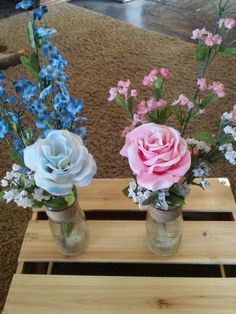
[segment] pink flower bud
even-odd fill
[[[200,90],[204,92],[208,90],[208,86],[206,82],[206,79],[204,78],[198,78],[197,83],[198,86]]]
[[[109,92],[110,96],[109,95],[108,101],[111,101],[115,99],[117,95],[118,90],[116,89],[118,88],[111,88]]]
[[[160,71],[161,75],[166,79],[169,79],[171,77],[171,73],[168,68],[161,68]]]
[[[235,27],[236,23],[236,20],[233,18],[227,18],[224,20],[224,24],[227,29],[231,29]]]

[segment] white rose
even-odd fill
[[[49,133],[45,139],[40,139],[32,145],[27,147],[24,151],[24,161],[26,166],[30,169],[35,172],[34,178],[37,186],[56,196],[65,195],[71,192],[73,185],[80,186],[85,186],[90,183],[97,170],[96,163],[92,156],[84,145],[82,139],[77,135],[66,130],[54,130]]]

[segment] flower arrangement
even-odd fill
[[[138,100],[138,94],[136,89],[132,89],[130,80],[118,82],[118,86],[110,89],[109,101],[115,101],[118,105],[129,113],[131,118],[131,124],[123,130],[122,135],[125,139],[125,146],[120,150],[121,155],[128,158],[129,165],[134,175],[135,179],[123,192],[142,208],[148,205],[165,210],[170,210],[178,206],[182,206],[189,191],[190,184],[198,185],[204,189],[210,184],[204,179],[209,175],[211,169],[216,162],[227,161],[236,166],[236,152],[233,147],[236,140],[236,105],[234,105],[231,112],[225,112],[220,118],[220,123],[217,134],[213,135],[205,130],[193,134],[191,138],[184,138],[188,126],[197,116],[207,112],[208,107],[225,96],[224,85],[218,81],[208,83],[205,74],[208,67],[218,55],[236,55],[236,48],[225,45],[225,39],[228,33],[236,24],[236,20],[228,17],[232,5],[227,1],[220,1],[217,6],[214,2],[213,6],[218,16],[214,32],[208,31],[204,28],[194,30],[191,38],[198,41],[196,52],[196,58],[200,65],[196,82],[195,94],[191,97],[181,94],[169,104],[164,98],[164,83],[171,78],[172,74],[168,68],[154,69],[143,78],[142,85],[151,90],[151,98]],[[178,130],[167,125],[169,117],[174,117],[178,126]],[[194,180],[200,177],[200,181]]]
[[[29,44],[32,49],[31,56],[24,55],[20,56],[21,63],[28,71],[33,79],[33,82],[25,78],[17,79],[13,84],[15,92],[11,96],[6,93],[6,76],[0,71],[0,101],[1,105],[0,118],[0,139],[6,141],[10,146],[9,155],[14,161],[12,168],[1,181],[2,190],[0,195],[2,200],[9,202],[14,201],[18,206],[29,207],[46,207],[57,210],[62,210],[72,205],[77,200],[74,187],[88,185],[91,181],[96,172],[96,164],[92,156],[88,151],[83,141],[86,137],[86,128],[81,124],[87,120],[81,116],[83,108],[83,101],[70,95],[67,85],[68,77],[65,71],[68,62],[58,51],[52,40],[53,36],[58,33],[55,29],[47,27],[43,17],[48,11],[47,6],[38,6],[38,1],[30,0],[24,0],[16,4],[16,8],[26,10],[29,18],[27,29]],[[34,117],[33,125],[25,123],[28,116]]]

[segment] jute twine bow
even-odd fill
[[[77,205],[78,207],[77,200],[72,206],[67,208],[64,210],[58,211],[46,209],[46,213],[49,218],[53,221],[59,223],[65,222],[67,221],[74,216],[75,216],[77,209]]]
[[[170,222],[178,218],[180,215],[182,211],[182,207],[181,206],[176,208],[177,209],[169,210],[164,210],[158,209],[154,207],[151,206],[149,210],[150,215],[157,221],[160,223],[163,223]]]

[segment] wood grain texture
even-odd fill
[[[168,257],[161,257],[156,255],[149,250],[145,241],[145,221],[112,221],[88,221],[90,232],[90,241],[89,246],[84,253],[76,257],[67,257],[62,255],[58,250],[51,235],[47,221],[42,221],[30,222],[21,250],[19,261],[34,261],[99,262],[103,262],[166,263],[215,264],[236,264],[236,227],[235,222],[229,221],[188,221],[184,222],[183,235],[182,243],[180,249],[174,256]]]
[[[86,314],[114,314],[129,313],[142,314],[146,313],[150,314],[155,313],[196,314],[217,313],[226,314],[235,313],[236,303],[236,279],[232,278],[168,278],[132,277],[62,276],[32,275],[15,275],[9,292],[4,314],[43,314],[47,313],[54,314],[73,314],[77,313]]]
[[[86,210],[137,210],[138,208],[137,204],[134,204],[132,200],[123,195],[122,190],[131,182],[131,178],[118,178],[114,179],[94,179],[89,186],[78,189],[79,201],[81,206]],[[190,195],[186,198],[186,203],[184,207],[185,210],[217,212],[231,212],[236,209],[235,203],[228,179],[209,178],[208,180],[212,186],[208,190],[204,191],[198,186],[192,186]],[[226,184],[219,183],[223,181]]]

